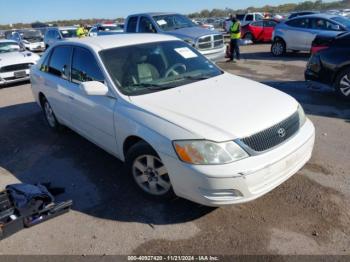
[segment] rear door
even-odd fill
[[[285,22],[288,27],[286,31],[285,30],[286,38],[287,49],[302,51],[309,51],[311,47],[311,43],[315,37],[314,33],[310,28],[310,18],[302,17],[301,17]]]
[[[43,78],[45,89],[45,95],[52,107],[56,115],[60,121],[69,126],[71,122],[71,113],[72,109],[70,106],[70,95],[69,91],[70,81],[69,82],[70,76],[70,64],[72,52],[72,48],[69,46],[56,46],[51,52],[48,62],[47,66],[46,66],[40,70],[46,74]]]
[[[253,35],[255,40],[259,41],[263,40],[263,21],[255,21],[257,22],[252,22],[249,27],[250,27],[250,30],[249,30]]]

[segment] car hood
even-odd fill
[[[0,53],[0,67],[10,65],[22,63],[36,63],[39,59],[40,57],[36,54],[26,51],[22,52],[14,52],[4,53]]]
[[[166,33],[179,38],[184,39],[192,39],[194,40],[202,36],[210,35],[215,34],[221,34],[220,32],[199,27],[189,27],[185,28],[182,28],[165,32]]]
[[[242,138],[246,137],[270,127],[285,119],[297,111],[298,104],[293,98],[282,92],[265,85],[240,77],[225,73],[225,74],[209,79],[186,85],[176,88],[140,96],[134,96],[130,98],[132,102],[142,110],[145,110],[154,115],[183,128],[192,133],[194,137],[216,141],[226,141],[238,138]]]

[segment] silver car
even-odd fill
[[[66,40],[68,38],[72,38],[77,37],[76,30],[77,32],[77,28],[75,27],[54,27],[52,28],[48,28],[45,34],[44,39],[45,47],[47,48],[52,45],[54,44],[58,41]]]
[[[316,14],[312,15],[303,16],[288,20],[277,25],[274,33],[272,37],[273,43],[271,47],[271,51],[274,56],[282,56],[287,50],[296,51],[310,51],[312,43],[316,36],[321,33],[324,34],[328,34],[331,36],[335,36],[345,31],[350,31],[350,20],[341,16],[326,14]]]

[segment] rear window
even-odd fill
[[[138,17],[133,17],[129,18],[127,25],[127,27],[126,32],[130,33],[134,33],[136,32],[137,22]]]

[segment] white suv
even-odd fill
[[[223,72],[191,46],[175,37],[158,34],[123,34],[112,36],[105,36],[57,43],[46,52],[38,64],[31,69],[32,90],[38,104],[42,107],[49,126],[58,131],[61,125],[68,126],[108,152],[125,162],[131,177],[142,191],[154,197],[166,198],[174,193],[179,196],[205,205],[216,206],[246,202],[257,198],[270,191],[292,176],[311,158],[314,142],[314,125],[305,117],[302,107],[290,96],[265,85]]]

